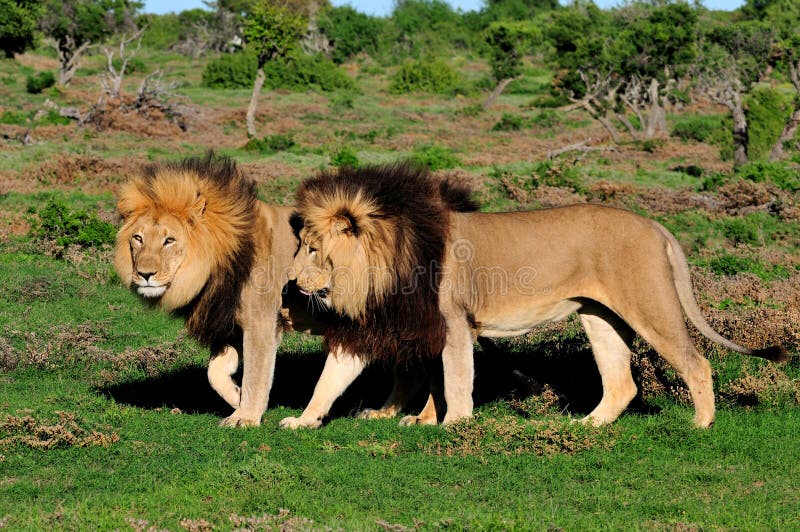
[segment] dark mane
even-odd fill
[[[372,294],[368,295],[364,318],[356,320],[345,316],[326,331],[325,344],[328,349],[341,348],[370,360],[378,359],[394,363],[404,364],[416,359],[440,355],[445,343],[445,324],[438,307],[438,280],[448,234],[449,212],[475,210],[476,205],[470,198],[470,189],[453,181],[435,178],[426,169],[406,164],[341,169],[323,173],[303,183],[296,194],[301,215],[305,204],[321,194],[354,196],[358,194],[379,207],[371,218],[386,225],[396,236],[396,266],[393,270],[390,290],[379,302]],[[400,263],[414,265],[411,269],[400,267]]]
[[[178,315],[184,318],[187,332],[203,345],[218,348],[240,334],[236,322],[236,314],[240,304],[240,295],[253,267],[255,251],[254,239],[257,216],[257,191],[255,182],[244,175],[231,158],[209,152],[203,157],[190,157],[179,162],[148,166],[144,171],[144,177],[149,181],[157,180],[165,172],[196,175],[209,197],[209,210],[213,199],[222,206],[218,215],[234,218],[239,229],[236,235],[219,235],[221,239],[226,237],[239,239],[231,247],[230,256],[222,262],[223,266],[214,271],[198,295],[187,305],[174,311]]]

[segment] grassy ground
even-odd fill
[[[183,104],[189,126],[184,132],[168,122],[123,115],[101,131],[36,116],[46,100],[86,108],[97,99],[103,57],[91,57],[71,88],[28,96],[23,79],[34,71],[55,68],[54,58],[35,53],[0,63],[0,526],[10,529],[355,529],[390,530],[447,528],[508,529],[794,529],[800,527],[800,449],[796,444],[800,426],[800,204],[796,191],[781,180],[736,178],[716,145],[665,138],[654,144],[607,145],[602,129],[581,114],[535,109],[530,102],[547,89],[548,72],[532,67],[530,81],[510,90],[488,112],[477,111],[482,95],[452,98],[426,95],[390,96],[385,91],[389,70],[350,65],[362,92],[351,94],[269,92],[262,97],[259,120],[260,135],[291,135],[295,146],[275,153],[246,152],[243,123],[248,90],[213,91],[198,86],[203,62],[145,50],[144,63],[160,65],[179,85],[172,101]],[[361,407],[380,405],[390,384],[385,368],[371,368],[337,404],[330,422],[317,431],[278,431],[278,419],[297,414],[309,398],[323,361],[319,340],[293,334],[282,345],[269,409],[258,429],[222,430],[215,423],[230,412],[205,382],[206,352],[184,336],[181,322],[145,308],[113,276],[107,245],[66,245],[41,227],[48,206],[54,202],[99,221],[115,224],[113,189],[145,163],[199,154],[209,147],[235,157],[258,182],[262,199],[288,205],[299,180],[330,164],[345,147],[363,162],[384,162],[411,155],[470,181],[487,210],[534,208],[588,201],[625,207],[661,221],[676,234],[689,255],[699,302],[715,329],[739,342],[758,347],[777,342],[788,346],[793,360],[780,367],[723,351],[697,337],[713,364],[719,411],[716,426],[704,432],[691,428],[692,411],[681,381],[644,343],[638,344],[633,366],[641,395],[611,428],[593,429],[569,421],[590,411],[600,397],[599,379],[585,337],[574,319],[477,351],[476,419],[450,428],[398,427],[395,421],[361,421],[350,416]],[[547,162],[548,151],[588,139],[601,151],[570,153]],[[472,77],[482,76],[486,65],[468,61]],[[708,106],[699,111],[713,116],[724,111]]]

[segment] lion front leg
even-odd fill
[[[450,424],[472,415],[473,403],[472,397],[474,374],[473,345],[473,337],[468,323],[464,317],[455,318],[447,317],[447,338],[442,354],[442,359],[444,378],[444,396],[447,410],[443,423]]]
[[[262,327],[243,330],[243,374],[239,405],[232,414],[220,422],[220,426],[236,427],[259,426],[263,415],[266,409],[273,379],[277,349],[283,332],[277,327],[277,319],[272,319],[256,320]]]
[[[308,405],[299,417],[287,417],[280,421],[280,427],[293,429],[302,428],[317,428],[322,424],[322,420],[328,413],[334,402],[361,373],[365,366],[361,358],[339,351],[329,353],[326,362],[311,399]]]
[[[213,355],[209,362],[207,373],[208,379],[211,386],[229,405],[235,409],[239,407],[240,401],[240,388],[232,377],[237,371],[239,363],[239,354],[233,346],[227,345],[219,352]]]

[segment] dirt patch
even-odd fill
[[[58,421],[51,423],[39,420],[29,416],[20,417],[8,415],[0,422],[0,447],[24,446],[44,450],[72,447],[80,447],[97,446],[106,447],[119,441],[119,435],[115,432],[102,432],[81,426],[74,415],[66,412],[55,412],[59,417]]]

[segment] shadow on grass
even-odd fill
[[[560,410],[575,415],[585,415],[595,407],[602,395],[600,378],[590,350],[581,338],[553,345],[544,342],[519,350],[509,349],[507,345],[481,341],[481,347],[475,351],[476,374],[474,396],[476,406],[499,400],[513,398],[521,399],[540,392],[544,385],[550,386],[560,398]],[[204,367],[187,367],[154,378],[111,385],[100,388],[98,392],[118,402],[146,409],[161,408],[179,408],[186,413],[207,413],[226,417],[233,410],[210,388]],[[277,358],[274,382],[269,401],[270,408],[280,406],[295,409],[305,408],[324,365],[324,355],[320,353],[281,353]],[[331,417],[349,416],[364,407],[379,408],[391,390],[393,379],[390,368],[374,365],[367,368],[363,373],[336,402],[331,412]],[[628,411],[652,412],[653,407],[643,404],[637,396]],[[420,393],[420,397],[408,408],[409,413],[418,411],[424,403],[425,394]]]

